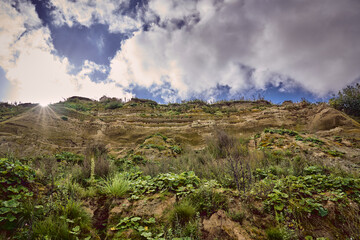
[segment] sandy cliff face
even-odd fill
[[[44,108],[39,106],[31,107],[27,111],[4,121],[0,123],[0,153],[10,152],[21,155],[36,154],[40,151],[50,153],[63,150],[70,150],[81,153],[87,145],[93,142],[100,142],[106,144],[113,153],[120,154],[129,149],[133,148],[142,143],[147,136],[156,133],[164,133],[179,144],[188,145],[194,148],[200,148],[204,145],[206,138],[210,137],[214,130],[221,128],[232,134],[248,136],[256,134],[266,128],[287,128],[301,131],[305,131],[324,136],[336,134],[354,138],[356,140],[360,140],[360,128],[358,123],[346,115],[324,104],[316,105],[286,104],[281,106],[258,102],[237,102],[224,104],[208,105],[207,109],[203,106],[194,104],[181,111],[177,108],[169,105],[159,105],[155,108],[149,107],[144,103],[139,103],[135,106],[130,103],[120,109],[112,110],[95,110],[83,112],[70,109],[61,104],[57,104]]]

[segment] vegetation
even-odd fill
[[[119,174],[114,175],[114,176],[107,179],[102,182],[100,186],[101,192],[111,197],[122,197],[129,189],[129,183],[126,178],[123,175]]]
[[[33,143],[34,152],[3,154],[0,159],[0,193],[2,197],[0,208],[0,239],[221,239],[236,239],[240,236],[247,239],[360,239],[360,175],[358,171],[359,147],[358,129],[354,127],[348,135],[345,128],[321,132],[311,131],[304,127],[304,123],[293,122],[281,125],[266,116],[274,110],[293,111],[301,109],[301,115],[308,110],[310,115],[320,111],[322,107],[305,101],[289,104],[293,107],[274,106],[263,100],[255,101],[227,101],[210,104],[200,100],[164,105],[141,99],[124,100],[104,97],[99,101],[78,97],[74,97],[50,106],[58,116],[52,119],[64,130],[79,131],[78,140],[66,139],[56,134],[51,124],[43,128],[47,135]],[[39,142],[52,137],[70,142],[64,148],[62,143],[43,145]],[[256,117],[257,121],[266,121],[260,127],[245,119],[243,115]],[[15,142],[27,141],[14,136],[23,132],[17,129],[8,134]],[[19,106],[17,113],[10,114],[11,110],[2,111],[6,119],[21,113]],[[3,120],[3,131],[16,125]],[[136,126],[140,126],[141,132],[132,132]],[[176,124],[181,127],[170,130]]]
[[[358,83],[357,83],[353,86],[348,86],[341,91],[339,91],[338,95],[329,100],[330,105],[339,110],[343,111],[348,114],[351,115],[360,117],[360,84]]]
[[[0,217],[1,229],[10,230],[16,228],[17,225],[22,223],[20,220],[25,210],[24,207],[25,202],[30,199],[34,195],[31,189],[31,185],[34,179],[34,172],[29,166],[25,165],[18,160],[5,158],[0,158],[0,193],[2,197],[0,208]]]

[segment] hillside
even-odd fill
[[[113,98],[103,98],[99,101],[73,96],[65,101],[45,107],[32,104],[12,105],[0,103],[0,172],[3,185],[0,193],[4,196],[0,215],[1,229],[4,239],[10,239],[15,236],[21,240],[29,230],[33,239],[103,239],[360,239],[360,124],[349,116],[322,103],[312,104],[305,101],[299,103],[285,102],[281,105],[275,105],[263,100],[253,101],[229,101],[210,104],[197,100],[176,104],[162,105],[150,100],[136,99],[126,102]]]

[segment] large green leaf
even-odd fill
[[[326,217],[324,216],[328,215],[328,210],[322,207],[319,207],[318,209],[319,215],[322,217]]]

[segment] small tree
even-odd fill
[[[250,162],[251,161],[246,141],[245,142],[230,136],[223,131],[217,129],[216,133],[215,142],[211,147],[210,151],[211,150],[216,157],[222,158],[226,159],[227,169],[233,178],[236,185],[236,187],[239,192],[243,191],[244,192],[249,189],[252,183],[252,172]]]
[[[353,86],[348,86],[341,91],[339,91],[338,96],[335,96],[329,100],[329,104],[336,109],[343,111],[347,114],[355,116],[360,116],[360,84],[358,83],[357,83]]]

